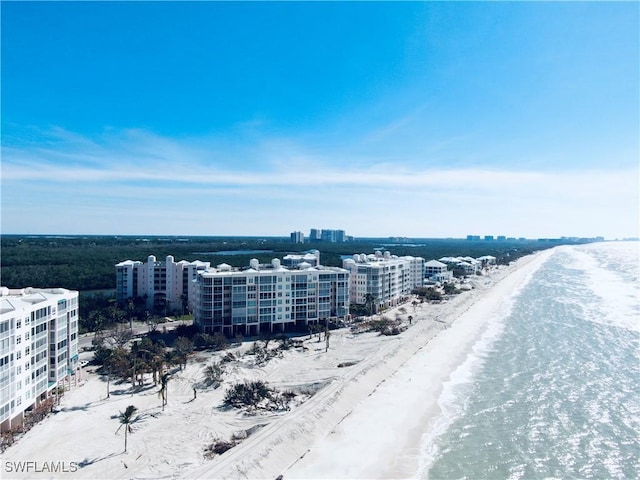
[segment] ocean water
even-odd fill
[[[423,436],[419,477],[423,479],[640,479],[640,267],[638,242],[619,242],[560,247],[504,305],[503,311],[490,321],[487,331],[464,363],[452,375],[438,400],[443,413]]]

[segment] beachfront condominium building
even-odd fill
[[[287,268],[300,266],[302,264],[306,264],[313,267],[320,265],[320,252],[317,250],[311,250],[306,253],[300,254],[289,254],[283,257],[282,261],[282,265]]]
[[[352,303],[363,305],[372,302],[376,310],[397,305],[410,295],[413,289],[424,284],[424,268],[425,262],[423,258],[409,256],[399,257],[391,255],[388,251],[383,253],[377,251],[373,254],[356,254],[349,258],[343,260],[343,268],[350,270],[350,296]]]
[[[313,266],[305,262],[289,267],[282,266],[280,260],[275,259],[269,264],[260,264],[257,259],[252,259],[248,268],[239,269],[223,264],[198,274],[196,282],[194,321],[199,330],[205,333],[220,332],[228,336],[239,334],[255,336],[259,333],[307,330],[312,325],[346,320],[349,313],[349,271],[337,267]]]
[[[453,270],[453,274],[458,276],[471,275],[475,275],[482,267],[482,261],[479,260],[472,257],[467,256],[465,257],[443,257],[439,259],[440,262],[450,266]]]
[[[176,263],[172,255],[167,256],[165,261],[157,261],[156,256],[150,255],[145,262],[126,260],[116,265],[116,300],[121,305],[131,298],[141,297],[146,299],[146,305],[149,310],[168,314],[175,312],[193,311],[194,281],[198,273],[210,267],[210,262],[196,261],[190,262],[183,260]]]
[[[54,392],[57,385],[75,374],[78,361],[78,292],[60,288],[48,289],[27,288],[16,290],[0,287],[0,419],[2,433],[20,425],[24,419],[24,412],[31,409]]]
[[[448,268],[447,264],[441,262],[436,260],[431,260],[425,263],[425,277],[429,280],[435,282],[443,283],[452,280],[453,276],[453,272]]]

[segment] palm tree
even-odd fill
[[[170,374],[168,373],[163,373],[160,377],[161,388],[158,392],[159,397],[162,399],[162,411],[164,411],[164,408],[167,403],[168,383],[168,382],[170,378]]]
[[[182,309],[182,315],[188,314],[189,310],[188,305],[188,295],[183,293],[180,297],[181,301]]]
[[[127,433],[132,430],[130,424],[134,422],[135,420],[133,416],[137,410],[136,406],[130,405],[125,410],[125,412],[120,412],[119,419],[121,425],[116,432],[116,435],[120,429],[123,425],[125,428],[125,443],[124,452],[127,453]]]
[[[372,293],[367,293],[365,296],[365,306],[367,306],[367,309],[369,316],[373,315],[374,312],[373,312],[376,299],[375,295],[371,294]]]

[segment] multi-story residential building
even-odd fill
[[[341,243],[345,242],[346,236],[344,230],[340,230],[322,229],[321,234],[321,240],[324,242],[337,243]]]
[[[482,262],[479,260],[468,256],[466,257],[443,257],[439,259],[439,261],[448,265],[452,266],[455,275],[474,275],[478,273],[482,266]]]
[[[0,287],[0,416],[1,428],[3,432],[22,424],[25,412],[52,394],[58,384],[75,374],[78,362],[78,292],[60,288],[48,289],[27,288],[16,290]]]
[[[409,295],[414,288],[424,285],[424,259],[420,257],[401,257],[393,256],[388,252],[383,253],[376,251],[373,255],[357,254],[343,261],[343,267],[351,272],[350,281],[350,297],[352,302],[358,304],[365,304],[372,300],[378,309],[398,305]]]
[[[447,268],[449,267],[444,263],[440,262],[436,260],[431,260],[425,263],[425,277],[430,280],[436,282],[443,282],[450,281],[453,277],[453,272]]]
[[[342,243],[348,241],[353,240],[353,238],[347,236],[344,230],[340,230],[324,229],[320,230],[313,228],[310,229],[309,240],[311,242],[316,242],[320,241],[330,243]]]
[[[198,274],[196,282],[196,305],[194,313],[194,324],[205,333],[220,332],[228,336],[238,334],[255,335],[261,332],[282,332],[292,330],[306,330],[310,324],[324,324],[329,321],[347,320],[349,312],[349,271],[337,267],[313,266],[305,262],[288,268],[281,265],[280,260],[275,259],[269,264],[259,264],[258,259],[252,259],[248,268],[236,269],[223,263]]]
[[[128,298],[142,297],[146,298],[147,308],[151,310],[164,310],[168,313],[176,311],[193,310],[194,286],[194,281],[198,273],[210,267],[210,263],[198,261],[188,262],[183,260],[176,263],[172,255],[167,256],[165,261],[157,261],[155,256],[150,255],[145,262],[126,260],[116,265],[116,299],[119,304],[123,304]]]
[[[320,265],[320,252],[317,250],[311,250],[306,253],[302,254],[289,254],[283,257],[282,261],[282,265],[288,268],[293,267],[297,267],[302,264],[305,263],[313,267]]]
[[[290,239],[291,243],[304,243],[305,239],[303,232],[297,231],[290,233]]]
[[[319,229],[312,228],[310,231],[309,240],[313,242],[322,240],[321,239],[321,232]]]

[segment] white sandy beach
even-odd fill
[[[439,412],[438,400],[445,384],[470,353],[473,346],[485,332],[492,318],[507,309],[509,298],[553,251],[549,249],[475,280],[475,288],[440,304],[404,305],[414,320],[408,330],[397,336],[386,337],[373,333],[353,335],[347,328],[332,332],[329,351],[325,353],[325,343],[305,339],[306,350],[292,349],[261,367],[255,367],[251,356],[227,365],[222,387],[199,391],[194,400],[192,384],[203,379],[203,366],[224,353],[194,355],[185,370],[177,372],[169,383],[168,403],[163,413],[156,386],[131,396],[130,384],[112,385],[111,398],[106,399],[106,383],[94,374],[87,374],[81,384],[65,394],[56,413],[37,425],[3,454],[1,478],[277,478],[405,478],[416,477],[422,433],[435,426]],[[317,393],[288,412],[249,416],[232,410],[220,410],[225,387],[235,382],[261,378],[276,388],[319,387]],[[233,434],[258,425],[262,426],[234,448],[209,460],[204,455],[204,448],[217,438],[229,439]],[[128,453],[123,453],[124,441],[117,417],[129,404],[137,407],[141,417],[128,438]],[[64,462],[70,472],[38,472],[46,462]],[[17,472],[18,462],[34,461],[29,472]],[[352,366],[337,368],[342,362],[356,362]],[[393,319],[396,311],[386,312]]]

